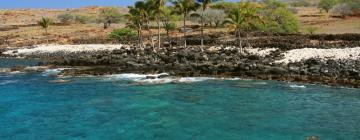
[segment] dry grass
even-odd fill
[[[360,28],[357,27],[360,22],[360,17],[339,18],[335,18],[331,17],[326,13],[320,13],[320,11],[314,7],[308,7],[304,8],[298,8],[299,12],[297,14],[301,23],[301,32],[303,33],[307,33],[306,29],[310,28],[308,27],[314,27],[318,30],[314,33],[321,34],[333,34],[354,33],[360,33]]]
[[[360,17],[355,17],[342,19],[338,18],[332,18],[313,7],[308,8],[297,8],[298,12],[297,15],[301,23],[301,33],[308,33],[307,29],[310,27],[315,27],[316,29],[315,33],[335,34],[346,33],[360,33]],[[32,9],[0,10],[0,28],[5,26],[20,25],[20,26],[27,25],[36,24],[41,17],[49,17],[53,19],[57,22],[56,18],[59,14],[66,13],[70,13],[74,15],[84,15],[94,17],[96,17],[102,7],[83,7],[85,8],[73,9]],[[81,38],[101,36],[107,36],[113,29],[117,28],[124,27],[124,24],[114,24],[109,29],[103,30],[101,24],[73,24],[65,26],[50,26],[49,31],[50,34],[46,37],[55,40],[55,43],[69,43],[69,40],[76,38]],[[44,40],[45,36],[43,35],[44,31],[38,26],[27,26],[5,31],[0,31],[0,36],[13,36],[10,41],[15,46],[20,46],[26,42],[39,43],[38,41]],[[213,32],[222,31],[226,32],[227,30],[223,28],[213,29],[207,29],[206,32]],[[171,36],[182,36],[182,33],[176,32],[172,32]],[[126,13],[128,9],[120,7],[121,13]],[[182,22],[178,22],[178,27],[182,27]],[[158,30],[154,29],[151,31],[155,34]],[[192,25],[195,23],[188,22],[187,25]],[[151,26],[156,26],[154,22]],[[145,30],[143,34],[148,34]],[[163,29],[161,32],[166,33]],[[199,33],[196,32],[192,34]]]

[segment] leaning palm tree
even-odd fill
[[[191,11],[195,11],[197,9],[198,5],[194,0],[176,0],[178,1],[174,1],[173,3],[175,7],[174,6],[174,11],[177,13],[179,13],[183,15],[183,24],[184,40],[184,46],[186,47],[187,44],[186,41],[187,32],[186,27],[186,19],[188,15]]]
[[[158,48],[162,47],[161,46],[161,39],[160,28],[161,30],[160,23],[160,19],[161,21],[160,17],[162,13],[164,7],[167,1],[168,0],[147,0],[153,5],[151,6],[153,9],[152,8],[153,12],[154,16],[155,14],[156,21],[158,28]]]
[[[205,11],[212,2],[219,1],[217,0],[197,0],[197,2],[201,4],[201,17],[200,15],[201,19],[201,49],[203,52],[204,40],[204,13]]]
[[[38,20],[38,24],[45,30],[45,35],[49,34],[48,33],[48,27],[52,24],[52,20],[51,19],[46,17],[42,17],[40,20],[39,22]]]

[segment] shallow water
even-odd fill
[[[25,139],[29,140],[48,139],[105,139],[110,140],[127,139],[190,139],[203,140],[236,139],[257,140],[261,139],[268,140],[282,140],[295,139],[302,140],[309,136],[316,136],[325,140],[335,140],[340,139],[353,140],[360,139],[360,90],[344,88],[307,85],[269,81],[243,80],[218,80],[209,78],[193,79],[183,83],[152,84],[139,82],[130,78],[126,79],[117,76],[70,78],[71,83],[52,83],[48,81],[57,80],[42,73],[30,73],[26,74],[0,74],[0,140]]]
[[[26,66],[34,66],[38,64],[38,63],[42,61],[38,60],[31,59],[24,59],[8,58],[0,58],[0,68],[7,67],[11,67],[19,65]]]

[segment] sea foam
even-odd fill
[[[108,80],[125,80],[134,82],[138,83],[147,84],[155,84],[174,83],[188,83],[199,82],[207,80],[212,80],[217,78],[205,77],[178,77],[170,76],[170,75],[166,73],[154,74],[138,74],[130,73],[128,74],[123,74],[109,75],[105,76],[105,79]]]
[[[4,81],[0,81],[0,86],[5,85],[16,83],[19,81],[17,80],[6,80]]]
[[[289,86],[292,88],[306,88],[306,86],[304,85],[299,85],[293,84]]]

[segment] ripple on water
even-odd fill
[[[17,80],[2,80],[4,81],[0,81],[0,86],[11,84],[17,83],[19,81]]]

